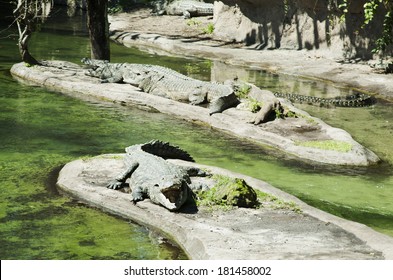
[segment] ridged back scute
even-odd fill
[[[83,63],[87,65],[101,67],[105,65],[108,65],[109,63],[109,61],[107,60],[102,60],[86,58],[82,58],[81,61]]]
[[[159,156],[165,159],[178,159],[187,161],[194,162],[194,160],[189,153],[183,150],[176,146],[174,146],[167,142],[165,142],[158,140],[154,140],[142,145],[141,148],[143,151],[154,155]]]

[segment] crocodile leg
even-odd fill
[[[117,190],[123,188],[126,180],[131,176],[134,171],[138,168],[139,164],[140,163],[134,162],[136,163],[131,164],[127,169],[116,177],[113,181],[109,182],[106,186],[107,188]]]
[[[145,200],[144,199],[144,195],[145,193],[141,187],[136,187],[132,189],[131,197],[132,197],[131,201],[134,205],[139,201]]]
[[[123,81],[123,78],[122,73],[118,73],[109,78],[103,79],[100,80],[101,83],[118,83]]]
[[[191,105],[197,105],[202,104],[206,102],[207,102],[207,92],[203,92],[204,90],[200,87],[196,88],[198,89],[193,90],[189,96],[189,101]]]
[[[189,11],[185,10],[183,13],[183,17],[184,19],[188,19],[191,18],[191,15]]]
[[[210,176],[210,174],[206,172],[199,168],[195,167],[185,167],[186,170],[188,175],[191,176],[196,176],[201,177]]]
[[[212,115],[216,113],[220,113],[229,108],[237,106],[240,102],[235,93],[231,93],[231,94],[224,96],[219,97],[211,101],[209,108],[209,114]]]

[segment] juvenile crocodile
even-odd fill
[[[213,15],[214,4],[210,3],[204,3],[203,1],[189,0],[179,0],[168,3],[170,1],[157,1],[156,8],[158,14],[177,15],[181,15],[185,18],[188,18],[200,16],[208,16]]]
[[[351,95],[343,96],[345,97],[325,98],[317,97],[285,93],[279,93],[277,92],[273,94],[278,97],[287,99],[293,102],[312,104],[316,104],[320,106],[325,106],[348,107],[360,107],[369,106],[375,104],[375,99],[368,95],[360,93],[356,93]]]
[[[116,190],[125,186],[128,178],[130,179],[129,184],[132,191],[131,200],[134,204],[148,197],[152,202],[163,206],[171,211],[179,210],[181,207],[192,194],[190,176],[206,176],[207,174],[198,168],[192,167],[188,168],[177,166],[165,160],[169,158],[190,161],[194,161],[190,155],[186,152],[177,147],[173,146],[168,143],[156,140],[143,144],[135,145],[126,148],[125,163],[128,168],[107,185],[107,188]]]
[[[86,74],[91,76],[100,78],[102,83],[109,82],[122,82],[131,84],[138,87],[144,91],[144,92],[179,101],[188,102],[193,105],[197,105],[205,103],[210,103],[209,108],[210,115],[221,112],[231,107],[238,105],[239,101],[232,87],[228,85],[197,80],[184,75],[168,68],[156,65],[142,64],[118,63],[108,63],[107,61],[95,60],[84,58],[82,62],[93,67]]]

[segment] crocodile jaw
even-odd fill
[[[172,184],[169,186],[160,188],[157,192],[155,196],[155,197],[157,201],[156,202],[160,204],[169,210],[172,211],[178,210],[184,203],[187,199],[188,194],[187,189],[187,184],[184,182],[177,184]]]

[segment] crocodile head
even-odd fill
[[[188,197],[188,184],[184,178],[178,178],[171,176],[162,176],[161,180],[153,185],[149,192],[149,198],[154,202],[163,206],[171,211],[177,210],[184,204]]]
[[[149,72],[142,69],[138,69],[137,67],[127,67],[127,71],[124,71],[123,75],[124,81],[124,82],[132,85],[138,87],[140,87],[144,80],[148,77],[149,77]]]

